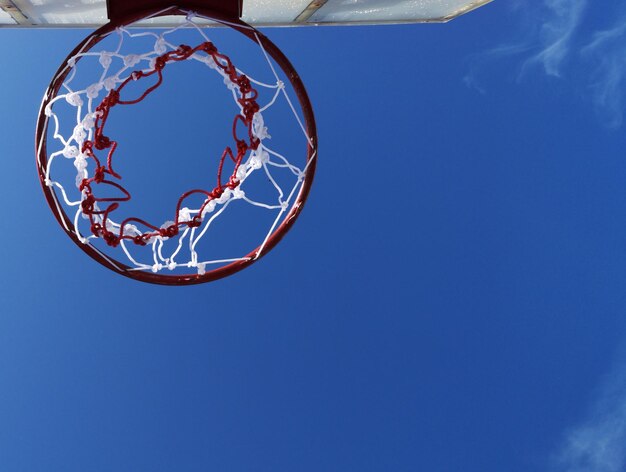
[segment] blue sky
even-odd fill
[[[293,230],[271,254],[243,272],[211,284],[176,289],[138,283],[107,271],[76,248],[54,221],[41,192],[34,163],[33,138],[39,100],[58,64],[86,32],[0,30],[7,51],[0,74],[3,225],[2,309],[0,313],[0,471],[306,471],[621,472],[626,470],[626,263],[624,106],[626,11],[618,2],[605,2],[600,9],[584,1],[548,0],[540,2],[496,2],[445,25],[279,29],[266,30],[299,70],[315,108],[320,140],[319,166],[311,197]]]

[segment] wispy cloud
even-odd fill
[[[508,42],[474,55],[470,60],[470,70],[463,81],[475,89],[473,85],[478,83],[477,75],[482,67],[488,63],[502,60],[513,56],[517,57],[520,64],[516,79],[519,80],[535,66],[542,66],[546,74],[557,77],[561,76],[561,68],[571,51],[574,35],[582,19],[587,0],[543,0],[543,2],[529,3],[513,2],[509,6],[515,17],[519,18],[521,34],[518,34]]]
[[[528,51],[529,47],[524,44],[511,43],[513,44],[503,44],[489,50],[473,56],[470,61],[470,70],[463,79],[464,83],[469,87],[483,94],[487,91],[482,87],[481,82],[478,78],[478,75],[481,69],[485,68],[486,63],[522,54]]]
[[[530,38],[526,38],[528,43],[537,45],[539,51],[525,61],[523,67],[524,71],[534,65],[541,64],[546,74],[557,77],[561,76],[561,69],[571,50],[575,32],[579,26],[587,3],[587,0],[544,0],[543,11],[538,13],[542,16],[541,27],[537,33],[533,32]]]
[[[588,0],[544,0],[540,2],[513,3],[511,8],[519,20],[521,34],[506,43],[476,55],[470,59],[470,70],[463,80],[467,86],[482,93],[488,91],[478,76],[488,63],[515,58],[518,64],[515,80],[520,81],[537,69],[548,76],[571,81],[574,89],[583,90],[583,96],[588,97],[604,123],[611,127],[618,127],[623,124],[624,100],[624,90],[626,86],[626,11],[616,12],[607,12],[607,17],[616,19],[615,24],[605,30],[588,33],[588,29],[581,28],[585,23]]]
[[[595,33],[592,39],[581,51],[581,56],[590,66],[590,88],[594,104],[607,120],[609,126],[616,127],[621,126],[623,119],[623,90],[626,85],[626,14],[613,28]]]
[[[564,444],[555,458],[555,465],[559,471],[568,472],[624,472],[626,468],[626,362],[622,355],[622,361],[607,378],[605,383],[598,393],[598,397],[586,420],[571,430],[566,434]]]

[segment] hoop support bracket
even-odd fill
[[[243,0],[141,0],[106,0],[107,12],[109,20],[116,21],[133,16],[143,11],[159,9],[161,8],[165,9],[174,7],[183,10],[193,10],[198,9],[204,11],[210,11],[214,12],[225,19],[237,20],[241,17]]]

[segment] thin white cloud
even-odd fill
[[[571,430],[566,434],[564,443],[560,451],[555,457],[555,465],[558,470],[564,472],[624,472],[626,468],[626,362],[622,361],[607,378],[604,386],[600,389],[597,400],[586,420]]]
[[[606,30],[589,33],[583,28],[586,18],[585,13],[589,0],[543,0],[539,2],[512,2],[511,7],[512,14],[519,19],[520,29],[516,40],[480,53],[470,58],[469,73],[462,79],[467,86],[483,94],[488,91],[479,76],[488,64],[506,59],[515,59],[518,65],[516,78],[519,82],[530,73],[538,69],[549,77],[566,78],[570,85],[594,106],[601,121],[614,129],[623,125],[626,83],[626,9],[618,4],[612,4],[613,9],[622,11],[610,11],[610,5],[605,5],[607,18],[616,18],[614,25]]]
[[[528,67],[538,64],[542,65],[546,74],[557,77],[561,76],[561,69],[571,50],[575,32],[580,24],[587,2],[586,0],[544,0],[543,4],[545,13],[540,29],[537,33],[533,32],[536,37],[527,38],[527,43],[538,44],[540,48],[539,52],[526,60],[521,70],[525,71]]]
[[[581,51],[581,55],[584,61],[590,65],[589,70],[591,70],[589,84],[592,99],[597,109],[606,120],[608,125],[612,127],[620,127],[623,121],[623,91],[626,85],[626,16],[620,17],[613,28],[595,33],[592,39]]]
[[[543,0],[543,2],[532,3],[513,2],[509,6],[512,12],[520,21],[520,29],[523,33],[512,41],[475,55],[470,60],[470,70],[463,80],[468,86],[484,93],[484,89],[479,84],[477,77],[479,71],[485,64],[520,55],[527,55],[526,59],[519,59],[520,66],[515,78],[519,80],[535,66],[541,66],[547,75],[561,77],[561,69],[571,50],[575,33],[582,19],[587,0]]]
[[[482,52],[471,57],[469,61],[470,65],[468,73],[464,76],[463,81],[468,87],[477,91],[482,94],[486,93],[485,88],[481,85],[481,81],[478,77],[481,70],[484,69],[486,64],[490,62],[505,59],[509,57],[521,55],[527,52],[530,48],[529,45],[518,43],[500,45],[487,51]]]

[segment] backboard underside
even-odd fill
[[[288,26],[415,23],[446,22],[490,2],[491,0],[315,0],[244,0],[242,19],[247,23],[257,26]],[[106,0],[0,0],[0,27],[91,28],[107,23]],[[166,17],[150,21],[166,27],[176,20]]]

